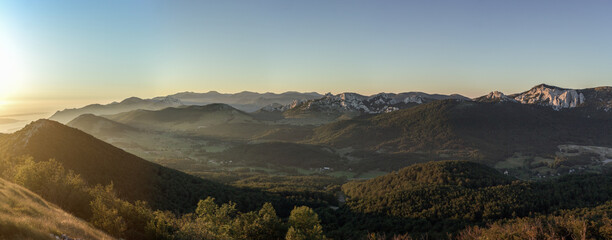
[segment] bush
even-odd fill
[[[319,220],[318,216],[311,208],[304,206],[299,207],[295,207],[291,212],[289,219],[289,228],[286,237],[287,240],[313,240],[326,239],[323,233],[322,227]]]

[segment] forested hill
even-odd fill
[[[220,202],[232,201],[238,203],[241,208],[248,209],[254,209],[259,207],[265,202],[274,200],[260,192],[247,189],[240,189],[209,181],[147,161],[124,151],[91,136],[81,131],[50,120],[39,120],[30,124],[21,130],[0,139],[0,153],[5,156],[14,157],[25,155],[32,156],[35,161],[45,161],[51,159],[55,159],[67,169],[75,172],[91,185],[99,184],[106,185],[112,183],[120,197],[130,201],[141,200],[147,201],[154,208],[183,212],[193,210],[199,200],[210,196],[214,197]]]
[[[351,224],[358,222],[369,231],[381,228],[388,232],[437,233],[455,232],[474,224],[492,223],[498,220],[532,216],[536,214],[551,214],[563,209],[570,209],[595,206],[612,199],[612,177],[608,174],[575,174],[538,182],[516,180],[508,177],[494,169],[475,163],[463,161],[443,161],[415,165],[371,180],[350,182],[341,187],[347,195],[346,206],[355,217]]]
[[[457,157],[483,161],[483,162],[500,160],[515,152],[546,153],[554,153],[560,144],[570,144],[604,146],[612,146],[612,115],[600,111],[595,114],[590,114],[583,109],[566,109],[559,111],[546,107],[508,102],[489,103],[451,100],[442,100],[407,109],[376,115],[331,123],[315,129],[309,143],[324,144],[340,147],[354,147],[372,150],[381,150],[395,152],[423,152],[436,153],[441,152],[450,153]]]
[[[345,193],[352,197],[365,197],[369,195],[381,195],[423,186],[442,185],[454,185],[469,188],[480,188],[508,184],[517,179],[505,175],[492,168],[477,163],[465,161],[441,161],[439,162],[431,162],[410,166],[389,174],[365,181],[352,181],[344,185]]]
[[[193,106],[171,107],[156,111],[142,110],[137,110],[106,116],[111,120],[121,123],[140,128],[150,129],[159,131],[164,130],[194,131],[200,128],[205,128],[223,124],[234,123],[247,123],[258,122],[251,115],[225,104],[211,104],[203,106]]]

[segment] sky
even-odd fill
[[[431,93],[458,93],[470,97],[476,97],[494,90],[510,93],[521,92],[541,83],[570,88],[582,88],[612,85],[612,1],[518,0],[513,1],[467,0],[380,1],[342,0],[279,1],[113,0],[98,1],[66,0],[0,0],[0,116],[17,113],[41,111],[44,105],[61,109],[99,102],[104,103],[132,96],[147,98],[183,91],[207,92],[212,90],[229,93],[242,91],[271,92],[297,91],[327,93],[355,92],[362,93],[421,91]]]

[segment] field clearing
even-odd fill
[[[374,170],[359,174],[356,177],[363,179],[368,179],[373,178],[387,174],[388,174],[388,172],[375,170]]]
[[[526,157],[519,154],[515,154],[515,156],[507,158],[505,161],[502,161],[495,164],[494,168],[499,169],[515,169],[523,167],[525,162],[529,157]]]
[[[335,171],[327,174],[327,175],[335,177],[346,177],[347,179],[354,178],[356,174],[357,173],[346,171]]]
[[[547,164],[552,164],[554,163],[554,159],[539,157],[534,157],[533,165],[534,164],[544,163]]]

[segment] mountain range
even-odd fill
[[[61,110],[52,115],[49,119],[61,122],[66,123],[82,114],[109,115],[135,110],[160,110],[169,107],[177,107],[185,105],[196,105],[200,106],[217,103],[223,103],[246,112],[252,112],[271,104],[288,104],[296,100],[301,101],[320,98],[322,95],[315,93],[309,93],[287,92],[279,94],[269,93],[242,92],[234,94],[225,94],[214,91],[205,93],[183,92],[161,97],[156,97],[149,99],[143,99],[136,97],[131,97],[119,102],[115,102],[108,104],[93,104],[80,108]]]
[[[198,129],[213,127],[221,124],[244,123],[257,122],[254,118],[248,114],[232,107],[226,104],[211,104],[203,106],[195,105],[190,106],[170,107],[160,110],[136,110],[105,116],[109,119],[121,123],[146,129],[161,129],[177,131],[194,131]]]
[[[181,101],[175,98],[168,97],[149,99],[143,99],[135,97],[131,97],[119,102],[114,102],[106,105],[98,104],[92,104],[81,108],[65,109],[54,113],[49,119],[57,121],[62,123],[66,123],[83,114],[109,115],[138,109],[149,110],[157,110],[169,107],[175,107],[183,105]]]
[[[282,105],[289,104],[295,100],[302,101],[320,98],[322,95],[315,92],[309,92],[303,93],[290,91],[278,94],[274,93],[260,93],[245,91],[239,93],[231,94],[220,93],[215,91],[210,91],[206,93],[185,92],[178,93],[166,96],[173,98],[178,99],[187,105],[206,105],[216,103],[224,103],[243,111],[248,112],[252,112],[271,104],[280,104]]]
[[[488,102],[517,102],[523,104],[532,104],[551,107],[556,110],[580,107],[587,107],[608,112],[612,107],[612,87],[601,87],[581,89],[567,89],[544,84],[540,84],[524,92],[510,95],[506,95],[497,91],[492,92],[487,95],[474,99],[475,101]]]
[[[66,123],[82,114],[111,115],[136,110],[159,110],[169,107],[179,107],[185,105],[207,105],[215,103],[222,103],[247,113],[252,113],[254,117],[260,120],[278,121],[285,119],[293,119],[293,121],[285,120],[280,123],[295,124],[322,124],[337,120],[348,119],[364,114],[377,114],[404,109],[438,100],[453,99],[465,101],[490,102],[515,102],[523,104],[548,106],[556,110],[575,108],[587,108],[605,111],[612,109],[612,87],[602,87],[582,89],[567,89],[544,84],[540,84],[524,92],[507,95],[501,92],[495,91],[483,96],[472,99],[456,94],[451,95],[431,94],[419,92],[393,93],[381,93],[367,96],[356,93],[328,94],[289,92],[279,94],[269,93],[241,92],[234,94],[225,94],[213,91],[205,93],[185,92],[149,99],[142,99],[135,97],[128,98],[120,102],[114,102],[106,105],[94,104],[75,109],[65,109],[56,113],[48,119]]]
[[[39,185],[19,183],[27,176],[40,180],[36,173],[53,174],[53,169],[32,167],[44,162],[57,163],[69,172],[68,184],[78,177],[84,181],[93,197],[101,192],[112,193],[95,185],[114,186],[117,208],[130,227],[144,226],[137,235],[109,231],[114,237],[141,236],[136,239],[184,238],[186,232],[213,231],[218,226],[237,233],[245,229],[260,229],[259,221],[278,214],[286,220],[295,205],[307,205],[316,209],[310,214],[326,235],[334,239],[360,239],[398,233],[407,233],[438,238],[480,233],[473,226],[491,226],[512,220],[539,217],[563,218],[570,214],[579,228],[549,228],[563,233],[581,231],[595,239],[607,239],[608,214],[612,214],[610,166],[612,147],[612,88],[565,89],[546,85],[538,85],[527,91],[511,95],[495,92],[473,99],[455,95],[433,95],[422,93],[376,94],[369,97],[354,93],[310,95],[314,99],[285,98],[273,94],[266,100],[233,104],[268,104],[255,111],[244,111],[228,103],[193,104],[211,100],[205,96],[222,95],[218,98],[236,99],[219,93],[185,93],[154,99],[130,98],[118,103],[61,111],[54,118],[68,120],[67,125],[51,120],[38,120],[11,134],[0,134],[0,160],[6,164],[30,156],[16,169],[4,168],[1,172],[6,179],[27,186],[40,197],[0,180],[0,199],[23,199],[31,209],[50,209],[54,215],[65,213],[39,198],[51,195],[34,191]],[[85,199],[84,209],[99,211],[96,202]],[[244,99],[254,99],[263,94],[247,93],[240,94]],[[107,231],[112,228],[92,218],[93,224]],[[21,207],[8,206],[11,220]],[[261,207],[265,201],[271,203],[264,211],[246,213]],[[100,216],[72,212],[69,205],[65,210],[77,216]],[[111,208],[109,219],[118,219],[115,214]],[[155,230],[151,238],[144,229]],[[200,238],[212,232],[200,232]]]
[[[352,153],[339,154],[343,157],[366,160],[385,159],[379,164],[382,168],[402,154],[410,153],[420,155],[395,166],[421,161],[425,158],[442,159],[470,159],[493,165],[517,153],[553,158],[562,145],[612,147],[612,117],[607,104],[612,101],[609,87],[592,88],[579,90],[565,89],[542,84],[522,93],[511,95],[495,92],[472,100],[458,95],[432,95],[421,93],[379,94],[368,96],[351,93],[334,95],[328,94],[318,99],[302,101],[296,100],[292,104],[269,106],[253,113],[244,112],[226,104],[170,107],[162,110],[134,110],[111,115],[98,116],[86,115],[68,124],[149,159],[148,153],[164,147],[158,144],[164,138],[154,132],[162,132],[190,136],[198,136],[230,142],[221,143],[234,153],[210,157],[231,156],[234,160],[242,158],[270,159],[277,150],[269,149],[271,145],[262,145],[266,150],[257,151],[258,156],[250,156],[240,149],[250,149],[254,147],[237,147],[241,141],[286,141],[300,144],[330,146],[336,149],[352,148]],[[181,152],[193,159],[206,159],[207,151],[198,152],[175,149],[167,153]],[[376,163],[366,164],[375,169]],[[154,138],[159,140],[155,142],[145,140]],[[167,140],[167,145],[178,140]],[[321,153],[321,159],[329,158]],[[300,162],[290,158],[289,162]]]
[[[339,121],[315,128],[310,143],[330,145],[340,148],[349,147],[391,152],[423,152],[452,154],[456,158],[490,161],[500,160],[517,152],[546,153],[554,153],[560,144],[569,144],[595,146],[612,146],[612,115],[605,112],[599,114],[585,113],[579,109],[572,109],[564,111],[557,111],[553,108],[537,105],[521,104],[514,102],[495,103],[451,100],[443,100],[411,108],[378,115]]]

